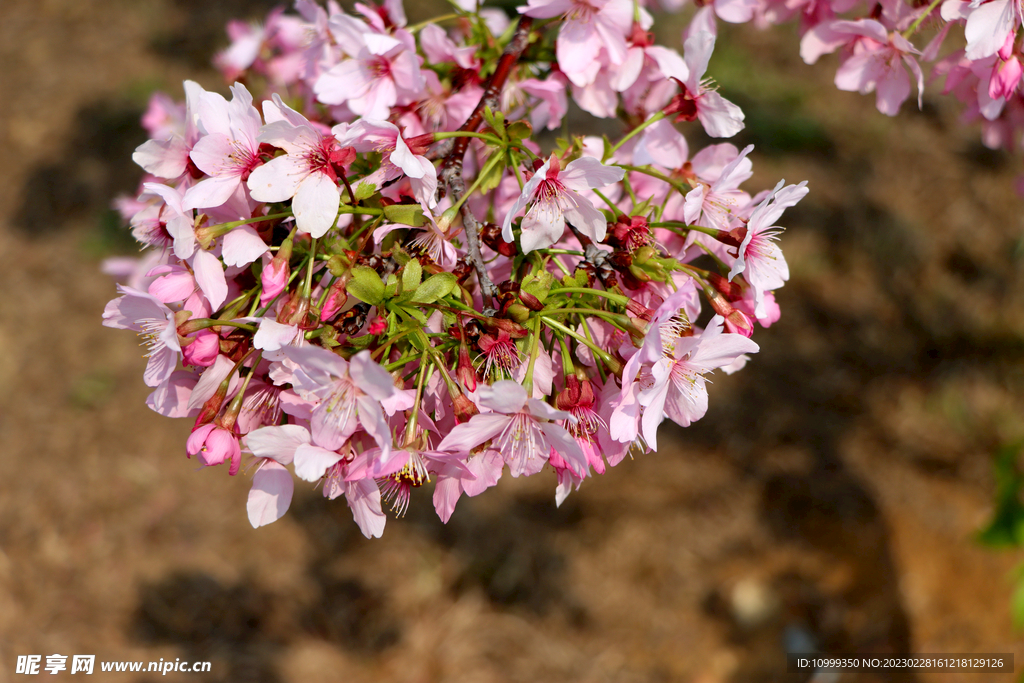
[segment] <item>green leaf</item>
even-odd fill
[[[371,183],[361,181],[355,190],[355,199],[358,201],[362,201],[368,199],[374,195],[377,191],[376,187]]]
[[[401,270],[402,292],[405,295],[415,292],[420,284],[422,276],[422,269],[419,261],[411,258]]]
[[[432,303],[448,295],[455,287],[457,283],[455,276],[450,273],[445,272],[433,275],[420,285],[412,299],[416,303]]]
[[[422,227],[426,221],[422,209],[419,205],[401,204],[393,204],[383,207],[384,217],[393,223],[408,225],[414,227]]]
[[[385,286],[376,272],[370,268],[363,265],[352,269],[352,279],[348,282],[346,289],[349,294],[368,304],[377,305],[382,301],[385,294]]]
[[[505,168],[504,164],[499,162],[490,167],[487,171],[486,175],[482,178],[478,189],[480,193],[485,194],[495,188],[499,185],[504,174]]]
[[[532,134],[532,126],[526,120],[518,120],[509,124],[507,128],[508,136],[513,139],[521,140],[529,138]]]
[[[404,267],[409,262],[412,257],[402,248],[400,244],[396,244],[391,247],[391,257],[400,267]]]
[[[549,291],[556,281],[553,275],[544,269],[528,274],[521,283],[521,289],[534,296],[543,304],[548,295]]]
[[[394,273],[388,275],[387,283],[385,287],[384,296],[387,298],[393,298],[397,293],[399,285],[399,280]]]
[[[338,255],[333,255],[328,261],[328,268],[332,275],[336,277],[340,277],[348,270],[348,264],[347,260]]]
[[[406,306],[397,306],[396,310],[401,318],[402,318],[407,322],[411,320],[416,322],[415,328],[424,327],[427,323],[427,317],[420,309],[410,306]]]

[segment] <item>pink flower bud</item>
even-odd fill
[[[475,391],[477,384],[476,371],[470,359],[467,346],[463,343],[460,348],[459,355],[459,359],[456,373],[459,380],[470,392]]]
[[[325,322],[334,318],[348,300],[348,295],[346,289],[348,278],[343,276],[334,281],[330,287],[320,315],[321,320]]]
[[[241,451],[238,437],[227,430],[212,424],[207,424],[193,431],[186,444],[186,449],[189,456],[196,455],[200,461],[207,466],[219,465],[230,460],[229,475],[236,475],[240,465]]]
[[[200,331],[193,336],[189,338],[189,343],[182,345],[183,364],[202,367],[208,367],[214,364],[219,354],[220,346],[220,337],[209,329]]]
[[[387,324],[386,319],[378,315],[370,324],[368,328],[368,333],[371,335],[379,335],[384,333],[387,328]]]
[[[261,306],[265,306],[285,290],[290,274],[290,269],[287,259],[281,259],[276,255],[263,270],[261,277],[262,291],[260,299]]]
[[[728,332],[739,334],[749,338],[753,332],[753,323],[747,315],[733,307],[723,294],[714,289],[706,288],[705,293],[713,310],[725,319],[724,325]]]
[[[454,415],[457,423],[461,424],[469,421],[469,419],[480,412],[474,403],[464,394],[460,394],[453,398]]]
[[[1012,31],[1008,33],[1003,45],[997,53],[1001,61],[1009,61],[1011,56],[1012,56],[1014,43],[1016,39],[1016,31]]]
[[[1014,55],[1010,59],[999,64],[996,68],[989,82],[989,95],[992,99],[1009,98],[1016,90],[1021,79],[1022,73],[1022,67],[1020,62]]]

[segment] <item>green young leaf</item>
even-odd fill
[[[501,111],[493,112],[489,107],[485,107],[483,114],[485,120],[494,133],[504,141],[507,141],[507,136],[504,115]]]
[[[387,281],[385,286],[384,295],[387,298],[393,298],[397,293],[399,285],[399,280],[394,273],[388,275]]]
[[[433,275],[420,285],[412,299],[416,303],[432,303],[448,295],[455,287],[457,283],[455,276],[448,272],[444,272]]]
[[[394,244],[391,248],[391,257],[400,267],[404,267],[409,262],[412,257],[402,248],[400,244]]]
[[[383,211],[385,218],[393,223],[408,225],[414,227],[422,227],[426,221],[422,209],[419,205],[401,204],[392,204],[383,207]]]
[[[410,259],[401,270],[402,290],[403,295],[407,295],[416,291],[420,284],[422,276],[422,269],[418,260]]]
[[[336,277],[340,277],[348,270],[348,261],[340,256],[338,255],[333,255],[328,261],[328,268],[332,275]]]
[[[371,183],[361,181],[355,190],[355,199],[358,201],[362,201],[370,198],[377,192],[376,187]]]
[[[549,291],[556,281],[553,275],[545,270],[539,270],[526,276],[521,283],[521,289],[534,296],[543,304],[548,295]]]
[[[509,124],[507,128],[507,132],[510,139],[517,140],[522,140],[530,138],[533,132],[530,123],[524,120],[518,120]]]
[[[383,300],[385,293],[385,286],[376,272],[370,268],[363,265],[352,269],[352,278],[348,283],[346,289],[349,294],[368,304],[377,305]]]
[[[487,170],[487,174],[482,178],[478,189],[481,194],[485,194],[495,188],[499,185],[504,174],[505,168],[504,163],[496,163]]]

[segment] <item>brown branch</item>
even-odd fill
[[[533,21],[532,17],[522,16],[512,38],[506,47],[484,89],[484,93],[473,112],[464,124],[459,128],[459,132],[475,132],[482,122],[485,109],[498,110],[501,93],[513,67],[529,44],[529,36]],[[451,200],[458,203],[465,191],[465,182],[462,175],[464,159],[471,138],[452,138],[451,151],[446,155],[440,167],[439,177],[448,190]],[[462,204],[461,210],[469,254],[477,274],[485,301],[490,300],[496,293],[496,289],[487,274],[480,251],[479,242],[480,225],[466,204]]]

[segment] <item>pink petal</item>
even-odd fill
[[[245,436],[245,442],[247,447],[256,457],[272,459],[283,465],[292,463],[297,449],[301,446],[310,443],[311,439],[310,433],[304,426],[290,425],[285,425],[264,427],[254,430]]]
[[[241,183],[241,175],[222,175],[206,178],[187,190],[182,201],[183,210],[191,210],[197,208],[209,208],[218,207],[226,203]]]
[[[332,228],[339,212],[340,193],[336,182],[323,172],[315,172],[309,174],[299,185],[293,200],[292,208],[299,231],[310,234],[314,238],[319,238]]]
[[[490,385],[483,385],[478,388],[475,397],[475,401],[479,406],[488,408],[499,413],[510,414],[517,413],[523,410],[528,398],[525,389],[517,382],[509,380],[502,380]]]
[[[242,267],[251,264],[270,249],[252,226],[244,225],[231,230],[223,239],[222,256],[225,265],[230,266]]]
[[[369,351],[364,350],[355,355],[349,362],[349,374],[360,389],[378,401],[382,401],[392,396],[396,390],[393,379],[388,372],[371,358]]]
[[[296,476],[305,481],[312,482],[318,481],[325,475],[327,470],[341,460],[342,455],[337,452],[328,450],[309,443],[298,445],[294,452],[294,464]]]
[[[456,452],[467,452],[497,435],[509,424],[511,418],[500,414],[479,414],[473,416],[468,422],[456,425],[437,447],[438,450]]]
[[[708,135],[715,137],[731,137],[744,128],[744,114],[738,106],[724,98],[716,92],[705,92],[698,100],[698,118]]]
[[[319,101],[328,104],[340,104],[354,98],[363,97],[374,84],[372,75],[367,71],[359,60],[353,59],[347,59],[336,65],[320,76],[314,85],[314,91]]]
[[[146,402],[150,409],[165,417],[178,418],[190,417],[194,415],[194,411],[188,409],[189,398],[196,383],[198,373],[191,371],[174,371],[165,382],[161,383],[147,398]]]
[[[992,0],[994,1],[982,4],[971,12],[965,27],[965,35],[967,42],[967,47],[965,55],[967,59],[978,60],[996,53],[1004,44],[1008,35],[1013,31],[1015,21],[1014,12],[1015,0]]]
[[[220,308],[227,296],[227,285],[223,267],[220,260],[211,253],[204,250],[198,250],[194,257],[193,264],[196,280],[214,311]]]
[[[707,70],[708,64],[716,42],[715,36],[706,31],[700,31],[688,37],[684,45],[685,61],[689,71],[688,77],[684,82],[692,94],[700,91],[700,82]]]
[[[345,489],[346,500],[352,511],[354,519],[366,538],[381,537],[386,523],[386,518],[381,508],[381,498],[379,489],[372,477],[355,482],[345,482]]]
[[[271,523],[281,518],[289,508],[293,496],[294,484],[291,474],[282,465],[267,459],[253,477],[253,484],[248,497],[247,506],[248,518],[253,527],[257,528]]]
[[[582,20],[569,19],[563,23],[559,31],[556,49],[556,53],[559,67],[574,84],[585,87],[592,79],[580,78],[596,60],[602,46],[602,36],[598,34],[593,24]]]
[[[150,140],[138,147],[133,154],[132,158],[135,163],[151,174],[160,178],[173,179],[180,176],[185,172],[188,156],[188,150],[183,140],[176,136],[166,140]]]
[[[274,158],[269,162],[255,169],[250,176],[247,182],[252,198],[261,202],[280,202],[293,198],[301,182],[309,173],[308,163],[298,157],[285,155]]]

